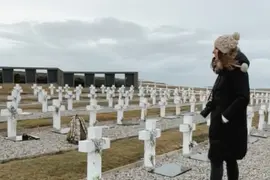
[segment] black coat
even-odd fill
[[[248,73],[242,72],[238,67],[233,70],[224,70],[220,72],[218,76],[212,91],[211,108],[211,123],[209,129],[209,138],[210,146],[208,156],[211,161],[217,161],[229,159],[235,159],[239,160],[244,158],[246,154],[247,150],[248,137],[247,132],[247,108],[249,101],[250,95],[249,80]],[[244,62],[249,65],[249,62],[245,55],[240,52],[236,58],[239,62],[240,65]],[[230,122],[227,123],[222,123],[222,115]]]

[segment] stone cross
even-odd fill
[[[49,84],[51,85],[48,87],[50,91],[50,95],[53,96],[54,95],[54,91],[55,87],[53,84]]]
[[[191,93],[190,100],[190,112],[193,112],[191,113],[195,112],[196,101],[196,97],[194,93],[192,95]]]
[[[92,89],[88,95],[89,99],[90,97],[90,105],[96,105],[97,104],[97,100],[96,99],[97,95],[95,91],[93,90]]]
[[[268,103],[268,93],[265,93],[264,98],[264,102],[267,103]]]
[[[42,112],[48,112],[48,99],[51,99],[51,95],[50,97],[47,92],[44,90],[43,91],[42,107]]]
[[[68,84],[65,84],[64,89],[65,92],[69,91],[69,87],[70,88]]]
[[[73,108],[73,100],[75,97],[72,91],[67,91],[67,92],[65,96],[66,100],[67,98],[67,110],[72,110]]]
[[[13,106],[16,108],[18,108],[19,104],[21,100],[21,98],[20,94],[17,93],[16,90],[13,89],[10,96],[7,96],[7,100],[9,100],[13,102]]]
[[[259,118],[258,129],[259,131],[263,131],[265,124],[265,111],[262,109],[260,109],[259,112]]]
[[[92,92],[96,92],[96,88],[92,83],[89,88],[89,92],[91,93]]]
[[[147,98],[143,98],[145,99],[140,103],[141,111],[141,116],[140,120],[145,120],[146,119],[147,111],[147,110],[150,105],[150,102],[149,104]]]
[[[105,95],[105,88],[106,88],[103,83],[100,88],[103,95],[104,93]]]
[[[263,103],[264,103],[264,96],[262,92],[259,96],[260,98],[260,102]]]
[[[188,95],[186,90],[184,90],[182,94],[183,102],[184,103],[188,102],[187,101],[187,99]]]
[[[15,89],[15,92],[19,95],[21,95],[22,91],[23,93],[22,87],[18,84],[17,83],[13,89],[14,91]]]
[[[143,89],[142,87],[138,94],[139,98],[139,104],[144,100],[145,94]]]
[[[79,146],[78,151],[81,152],[87,153],[87,180],[100,180],[102,177],[102,159],[101,154],[102,156],[102,150],[111,148],[110,147],[110,139],[108,138],[103,138],[102,135],[102,128],[104,127],[98,126],[94,127],[89,127],[88,130],[88,136],[87,140],[85,140],[79,141]]]
[[[82,94],[83,88],[84,87],[80,84],[76,87],[79,87],[81,91],[80,94]]]
[[[247,109],[247,122],[248,134],[249,136],[251,131],[253,118],[254,116],[253,107],[252,106],[248,106]]]
[[[270,126],[270,105],[269,105],[267,110],[268,112],[268,118],[267,125]]]
[[[125,104],[124,101],[125,101],[124,97],[124,93],[121,89],[119,92],[119,93],[118,97],[119,96],[118,100],[118,104],[120,104],[124,105]]]
[[[90,110],[89,119],[89,127],[91,126],[95,126],[95,125],[97,121],[96,116],[97,118],[97,111],[101,110],[101,106],[97,105],[87,105],[86,108],[89,112]]]
[[[204,97],[202,96],[204,96],[204,92],[201,90],[199,92],[199,98],[202,103],[204,101]]]
[[[43,94],[41,93],[43,93],[42,89],[43,91],[42,86],[38,86],[37,88],[38,102],[41,103],[42,102]]]
[[[204,109],[206,107],[207,101],[208,100],[206,96],[206,94],[203,94],[201,99],[202,105],[202,109]]]
[[[126,90],[123,96],[124,96],[124,104],[127,106],[129,106],[130,96],[130,91],[127,90],[127,92]]]
[[[260,94],[256,93],[255,98],[256,99],[255,104],[258,105],[259,103],[259,95]]]
[[[75,93],[75,95],[76,101],[80,101],[81,90],[79,86],[77,86],[74,91]]]
[[[143,140],[144,142],[144,167],[149,168],[155,168],[156,163],[155,159],[156,155],[156,138],[159,138],[161,135],[161,129],[157,129],[156,126],[156,121],[158,120],[152,119],[147,119],[145,125],[145,130],[143,130],[139,131],[139,140]]]
[[[53,113],[53,128],[58,131],[59,131],[63,130],[61,128],[61,111],[64,111],[65,110],[65,106],[61,105],[61,101],[60,101],[56,99],[55,98],[52,102],[52,106],[50,106],[48,107],[48,111],[52,111]]]
[[[192,135],[193,137],[193,131],[196,130],[196,125],[197,124],[193,123],[193,118],[194,118],[193,114],[189,113],[187,113],[186,115],[185,113],[183,120],[183,124],[180,124],[179,129],[179,131],[183,133],[183,145],[182,152],[184,156],[189,155],[191,154],[191,150],[193,146]]]
[[[165,117],[166,114],[166,110],[167,102],[165,98],[166,97],[161,97],[160,102],[159,100],[160,112],[160,117],[163,117],[161,118]]]
[[[112,84],[111,89],[114,93],[116,89],[116,87],[117,86],[113,85]]]
[[[22,109],[19,109],[17,108],[15,103],[13,102],[7,102],[7,109],[1,109],[1,116],[6,116],[7,118],[7,136],[8,138],[12,138],[17,137],[17,115],[22,114]]]
[[[121,125],[122,124],[124,123],[122,122],[124,117],[124,111],[127,107],[125,105],[121,104],[117,104],[116,106],[115,104],[115,108],[117,111],[117,124]]]
[[[132,84],[129,89],[129,97],[130,95],[129,99],[132,100],[133,100],[134,90],[134,86]]]
[[[150,96],[152,100],[152,105],[156,105],[157,103],[156,102],[156,98],[157,94],[156,89],[154,89],[150,92]]]
[[[63,100],[63,94],[64,90],[60,85],[56,91],[57,93],[58,91],[58,100],[62,102]]]
[[[174,103],[176,106],[176,114],[178,117],[181,113],[181,105],[182,103],[181,98],[179,95],[174,98]]]
[[[111,107],[112,109],[113,105],[113,97],[115,96],[113,91],[111,90],[107,91],[107,94],[106,94],[108,102],[108,107]]]
[[[37,86],[38,88],[37,84],[33,84],[33,86],[31,87],[33,90],[33,95],[36,96],[37,96]]]
[[[250,93],[250,105],[252,106],[254,103],[254,94],[252,93]]]

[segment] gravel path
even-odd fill
[[[205,162],[198,161],[185,158],[177,152],[157,160],[157,167],[167,163],[177,163],[192,168],[192,170],[184,174],[177,177],[171,178],[165,177],[147,172],[143,167],[138,167],[121,171],[117,173],[108,173],[103,176],[103,180],[140,180],[144,179],[159,180],[208,180],[210,172],[210,167],[209,163]],[[240,180],[270,180],[270,170],[269,166],[270,154],[270,138],[266,139],[261,139],[257,142],[253,144],[249,144],[249,149],[246,157],[241,161],[239,161],[240,175]],[[204,145],[199,145],[196,150],[203,152],[207,152],[207,143],[204,143]],[[225,179],[227,179],[225,169],[224,174]]]
[[[0,161],[9,159],[27,157],[32,156],[36,156],[41,154],[57,152],[72,149],[74,149],[78,146],[69,144],[66,140],[66,135],[63,135],[51,132],[52,128],[37,128],[33,129],[22,130],[25,133],[35,135],[40,137],[40,140],[36,141],[32,141],[14,142],[4,139],[4,133],[0,133],[1,137],[0,138]],[[138,136],[138,131],[144,129],[144,124],[146,123],[142,122],[138,125],[126,126],[112,125],[112,122],[102,122],[97,125],[106,125],[110,127],[109,129],[104,129],[104,136],[110,137],[112,141],[113,140],[133,136]],[[163,130],[178,127],[181,122],[182,124],[182,117],[175,119],[160,119],[156,125]],[[199,116],[197,116],[195,122],[201,122],[205,120]],[[23,132],[18,132],[19,134]]]

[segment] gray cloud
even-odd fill
[[[168,82],[173,84],[194,85],[202,86],[211,85],[215,77],[209,67],[211,56],[212,47],[213,35],[219,33],[212,30],[203,29],[199,28],[191,30],[178,26],[168,25],[164,25],[154,28],[147,27],[128,21],[124,21],[114,18],[100,18],[93,21],[86,21],[72,20],[40,23],[36,22],[22,22],[14,24],[0,24],[0,38],[4,40],[0,45],[0,53],[2,65],[13,66],[42,66],[59,67],[65,70],[100,71],[104,70],[121,71],[127,70],[140,72],[141,78],[145,79]],[[267,58],[270,54],[266,49],[252,51],[253,42],[251,37],[246,36],[245,42],[242,49],[247,49],[248,56],[252,58]],[[253,71],[254,76],[253,80],[257,80],[256,72],[264,61],[259,61],[256,67]],[[267,44],[265,40],[260,42]]]

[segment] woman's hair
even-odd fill
[[[218,51],[218,58],[222,64],[223,68],[230,70],[234,69],[234,68],[233,64],[235,64],[236,60],[235,58],[238,52],[238,48],[236,48],[231,50],[227,53],[225,53],[225,54],[220,51]]]
[[[226,53],[225,54],[220,51],[218,51],[218,58],[221,63],[223,67],[224,68],[228,70],[232,70],[236,67],[232,65],[236,63],[236,59],[235,58],[238,52],[238,48],[234,48],[236,49],[232,49],[230,52]],[[211,67],[213,71],[216,71],[217,65],[216,67],[215,57],[213,57],[211,63],[210,67]]]

